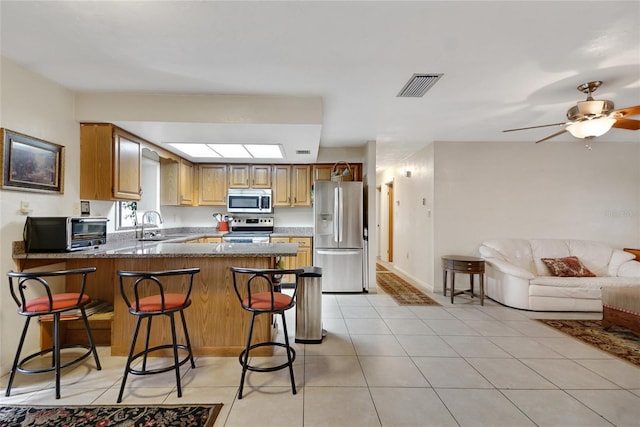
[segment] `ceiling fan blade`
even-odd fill
[[[629,107],[613,111],[608,115],[615,117],[620,116],[624,117],[629,116],[640,115],[640,105],[637,106]]]
[[[544,138],[537,141],[535,142],[538,143],[539,143],[550,139],[560,135],[568,131],[565,128],[564,130],[557,132],[549,136]]]
[[[622,118],[618,118],[612,127],[630,130],[640,130],[640,120]]]
[[[566,124],[566,122],[562,122],[562,123],[549,124],[545,125],[541,125],[529,127],[512,129],[504,130],[501,132],[508,132],[524,130],[553,126],[564,125]]]

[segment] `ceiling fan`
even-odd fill
[[[587,95],[586,101],[578,101],[576,106],[570,108],[567,112],[567,117],[570,121],[565,122],[543,125],[522,128],[503,130],[503,132],[510,132],[544,127],[565,125],[565,129],[555,133],[535,142],[538,143],[542,142],[568,132],[575,137],[583,139],[591,139],[602,135],[608,131],[613,127],[622,129],[633,130],[640,130],[640,120],[630,119],[626,117],[640,114],[640,105],[621,109],[615,111],[613,102],[608,100],[594,100],[592,94],[602,83],[602,81],[594,81],[579,85],[577,89]]]

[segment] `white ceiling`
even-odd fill
[[[320,97],[323,108],[319,147],[352,147],[376,140],[377,166],[387,166],[407,157],[433,141],[535,141],[562,128],[547,128],[502,134],[503,129],[563,122],[566,110],[585,97],[575,86],[593,80],[605,81],[594,98],[613,100],[617,109],[640,104],[640,1],[546,1],[524,2],[344,1],[230,2],[208,1],[43,1],[1,1],[0,6],[1,55],[78,92],[128,92],[161,94]],[[122,125],[159,144],[176,136],[175,131],[188,133],[190,138],[215,139],[221,124],[154,123],[123,120]],[[422,98],[396,98],[397,93],[414,73],[445,73],[438,83]],[[640,132],[613,129],[599,140],[640,142]],[[263,123],[265,135],[282,132],[282,140],[287,141],[286,129]],[[242,135],[243,129],[226,122],[223,135]],[[556,144],[578,140],[566,134],[545,143]]]

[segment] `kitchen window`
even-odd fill
[[[159,157],[156,153],[145,148],[142,152],[141,173],[141,179],[142,193],[139,201],[118,201],[116,207],[117,213],[116,215],[117,219],[116,229],[121,230],[130,230],[135,228],[136,222],[136,216],[139,210],[141,216],[144,211],[151,210],[159,211],[160,206],[159,202],[160,198],[160,168]],[[140,215],[137,221],[141,220]]]
[[[133,201],[117,201],[117,229],[131,229],[135,227],[136,223],[137,206],[137,202]]]

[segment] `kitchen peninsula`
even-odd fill
[[[120,294],[117,270],[133,270],[152,271],[196,267],[202,269],[195,277],[191,296],[192,304],[185,312],[193,350],[195,356],[237,356],[244,347],[250,316],[247,312],[241,309],[234,290],[230,267],[273,268],[275,257],[296,257],[298,244],[288,243],[235,244],[231,243],[183,243],[191,239],[185,237],[167,242],[124,242],[104,248],[62,253],[25,253],[23,242],[13,242],[13,258],[19,268],[25,270],[43,265],[63,263],[67,269],[95,266],[98,271],[88,277],[87,292],[91,297],[113,303],[114,314],[111,326],[111,355],[126,356],[129,348],[135,323],[134,317],[129,314]],[[270,320],[266,317],[256,324],[255,335],[256,340],[264,340],[275,333]],[[157,319],[167,323],[161,336],[151,337],[166,342],[171,338],[167,319]],[[77,289],[78,283],[67,282],[66,289],[72,291]]]

